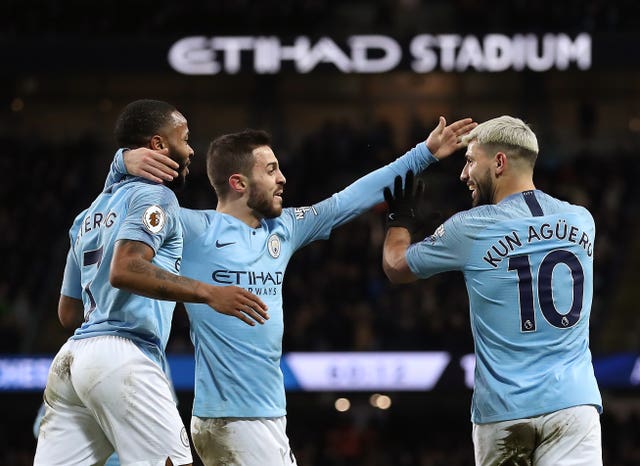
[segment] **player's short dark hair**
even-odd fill
[[[147,99],[141,99],[132,102],[126,105],[118,117],[115,127],[114,134],[118,147],[135,148],[146,146],[152,137],[159,132],[159,130],[172,120],[172,115],[177,109],[172,105],[163,101]]]
[[[249,176],[254,165],[253,150],[262,146],[271,146],[271,137],[269,133],[263,130],[247,129],[240,132],[222,135],[212,141],[208,149],[206,161],[208,177],[218,196],[224,196],[229,190],[228,180],[231,175],[238,173]]]

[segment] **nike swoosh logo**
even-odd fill
[[[235,244],[235,242],[232,242],[222,243],[217,240],[215,244],[216,248],[221,248],[230,245]]]

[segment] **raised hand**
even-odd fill
[[[135,149],[126,151],[123,156],[123,158],[127,172],[132,175],[141,177],[159,183],[165,181],[171,181],[179,174],[176,170],[180,165],[168,156],[169,149],[154,150],[144,147]]]
[[[470,118],[465,118],[454,122],[449,125],[446,124],[446,119],[440,115],[438,125],[429,135],[426,141],[426,144],[430,151],[437,159],[442,160],[465,146],[461,142],[461,138],[479,124],[475,122]]]
[[[234,286],[211,286],[210,298],[207,302],[208,305],[218,312],[227,315],[233,316],[252,326],[257,322],[263,325],[265,320],[269,319],[266,305],[262,300],[252,293],[240,287]]]
[[[384,197],[388,205],[387,227],[403,227],[413,233],[418,227],[418,222],[416,218],[415,211],[418,203],[423,196],[424,190],[424,185],[422,181],[418,180],[416,189],[413,188],[414,182],[414,173],[410,169],[405,176],[405,185],[403,189],[401,176],[396,176],[394,182],[394,191],[392,195],[390,188],[385,187],[383,191]]]

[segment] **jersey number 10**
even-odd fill
[[[582,266],[575,254],[566,250],[554,250],[543,259],[537,271],[537,296],[541,312],[549,323],[555,327],[565,329],[573,326],[579,321],[583,302],[584,274]],[[534,307],[534,290],[530,260],[528,255],[509,257],[508,270],[517,272],[518,278],[520,309],[520,323],[522,332],[531,332],[536,330],[536,323]],[[564,314],[559,313],[554,303],[553,294],[554,290],[552,282],[554,269],[559,263],[567,266],[571,272],[572,286],[570,290],[559,290],[563,292],[568,291],[572,293],[571,307],[568,313]]]

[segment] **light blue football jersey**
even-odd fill
[[[217,313],[205,304],[185,303],[190,321],[191,338],[195,349],[195,380],[193,414],[199,417],[278,417],[287,414],[283,376],[280,367],[284,326],[282,286],[287,265],[294,252],[313,241],[328,238],[332,230],[383,201],[383,188],[392,185],[397,175],[404,176],[409,169],[419,173],[436,160],[423,142],[391,163],[364,176],[343,190],[312,206],[283,209],[282,215],[273,219],[263,219],[259,228],[252,228],[235,217],[212,210],[181,209],[184,243],[181,275],[219,286],[237,285],[259,296],[267,304],[270,317],[263,325],[249,326],[237,318]],[[116,155],[106,182],[107,186],[121,178],[126,171],[120,150]]]
[[[264,324],[251,327],[237,319],[217,313],[204,304],[185,304],[189,316],[191,336],[195,349],[195,392],[193,414],[199,417],[278,417],[286,414],[285,390],[280,364],[284,326],[282,286],[287,265],[294,252],[313,241],[328,238],[332,230],[383,201],[382,189],[392,184],[396,175],[404,175],[410,169],[417,173],[436,160],[422,142],[402,157],[387,165],[361,178],[343,190],[327,199],[308,207],[284,208],[281,216],[271,219],[263,219],[259,228],[252,228],[236,218],[213,210],[202,211],[182,209],[184,237],[183,274],[216,285],[235,285],[245,288],[260,297],[268,306],[270,318]]]
[[[70,230],[71,247],[68,253],[62,286],[61,294],[83,300],[85,322],[73,333],[72,340],[102,335],[115,335],[131,339],[146,353],[164,368],[166,364],[164,352],[169,336],[175,302],[152,299],[112,287],[109,281],[110,266],[116,241],[123,239],[140,241],[150,246],[155,252],[153,264],[172,273],[178,273],[181,259],[183,242],[178,202],[174,193],[167,187],[135,178],[129,177],[123,181],[111,185],[98,196],[90,207],[77,216]]]
[[[476,360],[475,383],[471,411],[473,423],[486,423],[530,417],[578,405],[594,405],[602,412],[601,396],[594,373],[589,345],[589,326],[593,289],[593,263],[595,228],[592,216],[586,209],[556,199],[536,189],[511,195],[495,205],[479,206],[452,216],[429,237],[409,247],[406,256],[410,268],[417,277],[425,278],[440,272],[459,270],[463,273],[469,297],[471,327],[474,336]]]

